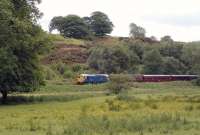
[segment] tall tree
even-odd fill
[[[60,16],[57,16],[53,18],[50,23],[49,27],[49,31],[51,32],[56,29],[61,32],[63,28],[62,29],[64,22],[64,17]]]
[[[39,64],[38,55],[46,44],[47,35],[46,35],[37,24],[37,19],[41,17],[41,14],[36,6],[36,4],[41,2],[38,0],[1,0],[0,3],[0,51],[0,90],[3,95],[4,100],[7,96],[8,91],[31,91],[36,89],[43,83],[43,79],[41,75]]]
[[[88,63],[90,67],[97,70],[102,73],[120,73],[124,71],[129,70],[127,69],[131,67],[129,66],[133,66],[133,60],[131,60],[129,59],[134,57],[133,56],[129,56],[124,48],[120,46],[115,46],[111,47],[105,46],[99,46],[101,47],[96,47],[92,49],[90,55],[88,59]]]
[[[81,38],[86,38],[90,35],[90,31],[88,26],[85,22],[84,19],[79,17],[80,16],[74,15],[69,15],[65,17],[54,17],[51,21],[49,30],[51,31],[55,29],[57,29],[64,37]]]
[[[145,53],[144,58],[144,72],[147,74],[159,74],[163,73],[163,67],[162,69],[163,61],[162,57],[161,55],[157,49],[153,49],[155,50],[151,50]]]
[[[174,42],[172,38],[170,37],[172,36],[167,35],[161,38],[161,43],[170,44],[171,46]]]
[[[179,61],[180,60],[173,58],[175,57],[166,57],[164,58],[163,69],[163,73],[166,74],[185,74],[185,70],[186,68],[183,63]]]
[[[91,25],[92,31],[93,31],[95,36],[105,36],[106,34],[110,34],[113,30],[114,25],[113,24],[110,20],[108,16],[104,13],[97,11],[95,12],[93,12],[90,18],[91,20]]]
[[[181,44],[174,43],[172,44],[162,44],[161,49],[160,47],[160,51],[161,55],[169,57],[173,57],[180,60],[183,52],[183,47],[185,47]]]
[[[131,23],[130,26],[130,36],[136,39],[139,38],[144,38],[146,33],[146,30],[140,26],[138,26],[134,23]]]

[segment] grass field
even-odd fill
[[[106,85],[85,85],[79,86],[61,82],[49,82],[41,90],[29,94],[24,93],[20,94],[16,93],[9,96],[7,105],[0,105],[0,135],[199,135],[200,129],[200,88],[195,86],[188,82],[156,83],[136,83],[130,90],[119,95],[110,95],[106,89]]]

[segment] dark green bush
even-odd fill
[[[72,71],[68,70],[64,72],[63,77],[63,78],[68,79],[68,78],[72,78],[74,74],[73,73]]]
[[[139,60],[134,60],[137,59],[138,59],[136,55],[132,54],[130,54],[127,52],[128,50],[129,49],[124,46],[115,45],[111,46],[101,46],[95,47],[90,51],[90,55],[87,61],[90,68],[97,70],[103,73],[121,73],[130,69],[134,69],[133,67],[135,66],[135,62]]]
[[[197,86],[200,86],[200,76],[199,78],[192,81],[193,84]]]
[[[44,78],[47,80],[54,80],[58,78],[58,76],[55,71],[50,68],[46,66],[43,66],[43,70]]]
[[[118,94],[129,89],[130,87],[129,83],[131,79],[128,75],[124,75],[121,74],[117,75],[111,75],[110,77],[110,81],[107,86],[108,89],[111,93]]]
[[[77,72],[81,71],[82,67],[80,64],[77,64],[72,66],[72,70],[73,72]]]

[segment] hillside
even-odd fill
[[[130,39],[126,37],[111,37],[95,38],[92,40],[85,40],[69,38],[67,39],[59,35],[50,35],[51,40],[52,38],[53,44],[53,48],[51,52],[45,57],[42,59],[42,63],[45,64],[51,64],[60,61],[67,64],[82,64],[86,63],[89,54],[88,50],[92,47],[99,45],[105,45],[109,46],[118,45],[122,45],[131,40],[133,40],[132,42],[134,42],[134,40],[132,39]],[[157,42],[150,40],[152,39],[147,38],[143,40],[142,41],[142,42],[152,44]]]
[[[82,64],[86,63],[88,56],[89,56],[88,51],[90,48],[100,44],[112,44],[118,42],[118,39],[116,38],[102,38],[96,39],[92,41],[85,40],[71,39],[66,39],[58,35],[51,35],[51,37],[53,41],[53,48],[51,52],[47,56],[42,59],[43,64],[51,64],[60,61],[67,64]]]
[[[52,48],[50,52],[43,57],[42,62],[45,68],[46,80],[53,79],[57,76],[67,79],[73,78],[80,74],[85,73],[97,73],[118,74],[122,73],[135,74],[175,74],[179,75],[184,74],[199,74],[199,51],[200,49],[198,43],[190,43],[178,42],[171,40],[160,41],[154,40],[150,38],[136,39],[124,37],[113,37],[109,36],[103,37],[97,37],[90,40],[84,40],[69,38],[64,38],[59,35],[50,35],[50,37],[53,42]]]
[[[88,56],[87,49],[85,46],[79,45],[70,44],[62,42],[54,42],[55,49],[46,57],[42,60],[44,64],[49,64],[59,61],[61,61],[68,64],[79,63],[85,63],[87,59]]]

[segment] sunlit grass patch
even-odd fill
[[[85,45],[85,41],[80,39],[68,38],[64,38],[63,36],[55,34],[50,34],[52,35],[49,35],[52,41],[66,44],[71,45]]]

